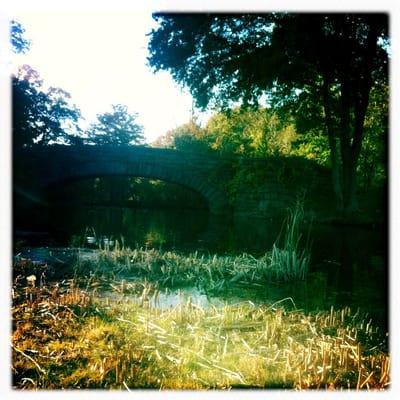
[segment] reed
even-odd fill
[[[144,278],[150,281],[157,282],[162,286],[172,287],[197,285],[207,290],[214,291],[222,290],[228,286],[241,283],[257,283],[262,284],[272,281],[286,281],[304,278],[308,268],[309,257],[298,258],[297,253],[290,253],[291,261],[287,261],[288,250],[279,250],[275,246],[271,254],[266,254],[262,257],[256,258],[249,254],[244,254],[233,256],[221,256],[200,254],[196,252],[188,254],[181,254],[177,252],[162,251],[158,249],[145,249],[141,248],[131,249],[125,247],[111,250],[100,249],[97,258],[88,260],[78,260],[74,267],[76,278],[94,276],[106,279],[113,279],[117,277]]]
[[[13,311],[13,387],[20,389],[46,389],[99,388],[129,390],[136,388],[179,389],[203,389],[258,388],[383,390],[390,385],[390,358],[382,344],[383,333],[368,319],[358,312],[354,314],[349,308],[309,314],[298,310],[286,311],[282,306],[285,301],[269,306],[255,306],[251,301],[217,307],[201,307],[190,299],[169,309],[156,308],[148,299],[157,295],[157,291],[149,282],[136,287],[136,295],[102,298],[92,289],[84,290],[77,287],[75,281],[65,281],[57,286],[31,287],[28,294],[24,287],[16,287]],[[123,287],[123,282],[115,282],[117,294]]]
[[[305,279],[307,273],[309,268],[310,260],[310,247],[308,238],[303,248],[301,246],[302,235],[301,230],[304,225],[304,213],[301,201],[297,202],[294,208],[290,209],[284,223],[284,236],[283,243],[279,246],[280,237],[273,246],[271,254],[271,271],[277,279],[285,281],[300,279]]]
[[[94,275],[105,278],[114,278],[121,275],[143,277],[152,281],[156,281],[165,286],[199,285],[208,290],[214,291],[223,289],[228,285],[239,283],[258,283],[262,284],[272,281],[285,281],[305,279],[310,264],[310,248],[308,239],[303,246],[301,230],[304,224],[304,214],[302,206],[298,201],[295,207],[289,210],[283,226],[283,241],[279,236],[271,251],[258,258],[246,253],[234,256],[226,256],[203,254],[196,252],[185,254],[152,248],[139,248],[130,249],[116,239],[112,247],[108,244],[100,245],[97,256],[89,259],[78,258],[74,267],[76,276],[89,275]]]

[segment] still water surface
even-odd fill
[[[46,216],[48,236],[43,238],[38,237],[36,245],[71,245],[89,230],[98,236],[103,236],[124,242],[126,246],[152,247],[189,253],[196,251],[214,254],[240,254],[244,252],[259,256],[270,250],[282,230],[282,220],[224,219],[210,216],[206,212],[166,210],[114,208],[71,208],[55,208]],[[355,227],[342,227],[313,224],[310,233],[312,257],[310,274],[306,281],[289,284],[272,284],[264,287],[236,290],[223,294],[226,300],[248,300],[270,303],[288,297],[292,298],[297,307],[310,311],[329,309],[332,305],[336,307],[349,306],[355,310],[359,308],[370,315],[378,325],[387,325],[388,305],[388,286],[387,233],[386,229],[371,229]]]

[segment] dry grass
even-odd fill
[[[289,312],[280,307],[284,302],[271,306],[256,306],[250,302],[215,307],[203,308],[189,301],[169,309],[153,308],[147,298],[158,294],[148,285],[136,286],[137,295],[129,298],[122,295],[114,300],[98,298],[90,288],[83,290],[76,287],[75,282],[70,281],[56,286],[40,287],[14,287],[13,365],[14,387],[21,389],[100,388],[128,389],[139,388],[186,389],[233,388],[348,389],[386,389],[390,380],[390,358],[386,351],[384,335],[362,316],[352,313],[349,308],[311,315],[298,311]]]

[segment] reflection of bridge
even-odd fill
[[[45,199],[47,191],[52,185],[85,178],[107,176],[133,176],[157,179],[181,185],[197,192],[206,200],[210,212],[214,214],[226,214],[232,211],[237,215],[267,217],[283,211],[294,203],[299,193],[307,192],[306,206],[309,211],[319,213],[322,208],[330,207],[331,194],[328,174],[310,162],[303,160],[293,162],[285,158],[257,159],[241,159],[240,164],[249,167],[249,175],[263,171],[264,182],[255,184],[246,175],[241,178],[241,182],[232,205],[229,204],[225,184],[232,173],[232,159],[215,156],[185,152],[169,149],[152,148],[139,146],[51,146],[39,147],[18,151],[14,155],[14,186],[15,192],[31,198]]]
[[[106,146],[49,146],[24,151],[15,155],[15,162],[22,174],[32,178],[39,189],[38,196],[45,191],[50,185],[85,178],[107,176],[132,176],[157,179],[181,185],[197,192],[205,198],[211,213],[218,214],[226,213],[229,209],[227,198],[224,192],[210,179],[221,164],[221,158],[181,152],[177,150],[153,148],[138,146],[122,146],[118,147]]]

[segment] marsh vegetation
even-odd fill
[[[13,305],[13,386],[20,389],[107,388],[129,390],[137,388],[186,389],[275,388],[296,389],[318,388],[325,389],[385,389],[390,383],[390,362],[387,333],[366,314],[348,307],[310,312],[298,308],[292,296],[273,302],[263,302],[226,295],[230,291],[253,290],[279,282],[301,282],[307,275],[310,258],[309,242],[300,242],[301,209],[297,208],[289,215],[280,238],[270,251],[259,257],[246,254],[228,256],[194,253],[187,254],[151,248],[128,248],[116,240],[105,242],[96,250],[70,249],[69,258],[63,269],[19,257],[14,266]],[[62,257],[55,249],[50,251],[53,258]],[[164,301],[175,296],[175,301]]]
[[[277,304],[260,306],[248,301],[218,306],[201,306],[189,299],[173,307],[163,308],[157,306],[158,288],[145,281],[128,284],[121,282],[108,282],[116,296],[101,297],[98,292],[98,287],[105,284],[104,280],[92,278],[90,284],[82,289],[74,279],[40,287],[18,285],[14,286],[13,376],[14,387],[22,389],[98,388],[126,389],[141,388],[188,389],[269,388],[305,389],[310,388],[333,389],[385,389],[389,384],[390,359],[387,352],[387,336],[371,320],[349,308],[308,314],[296,309],[292,299],[284,299]]]

